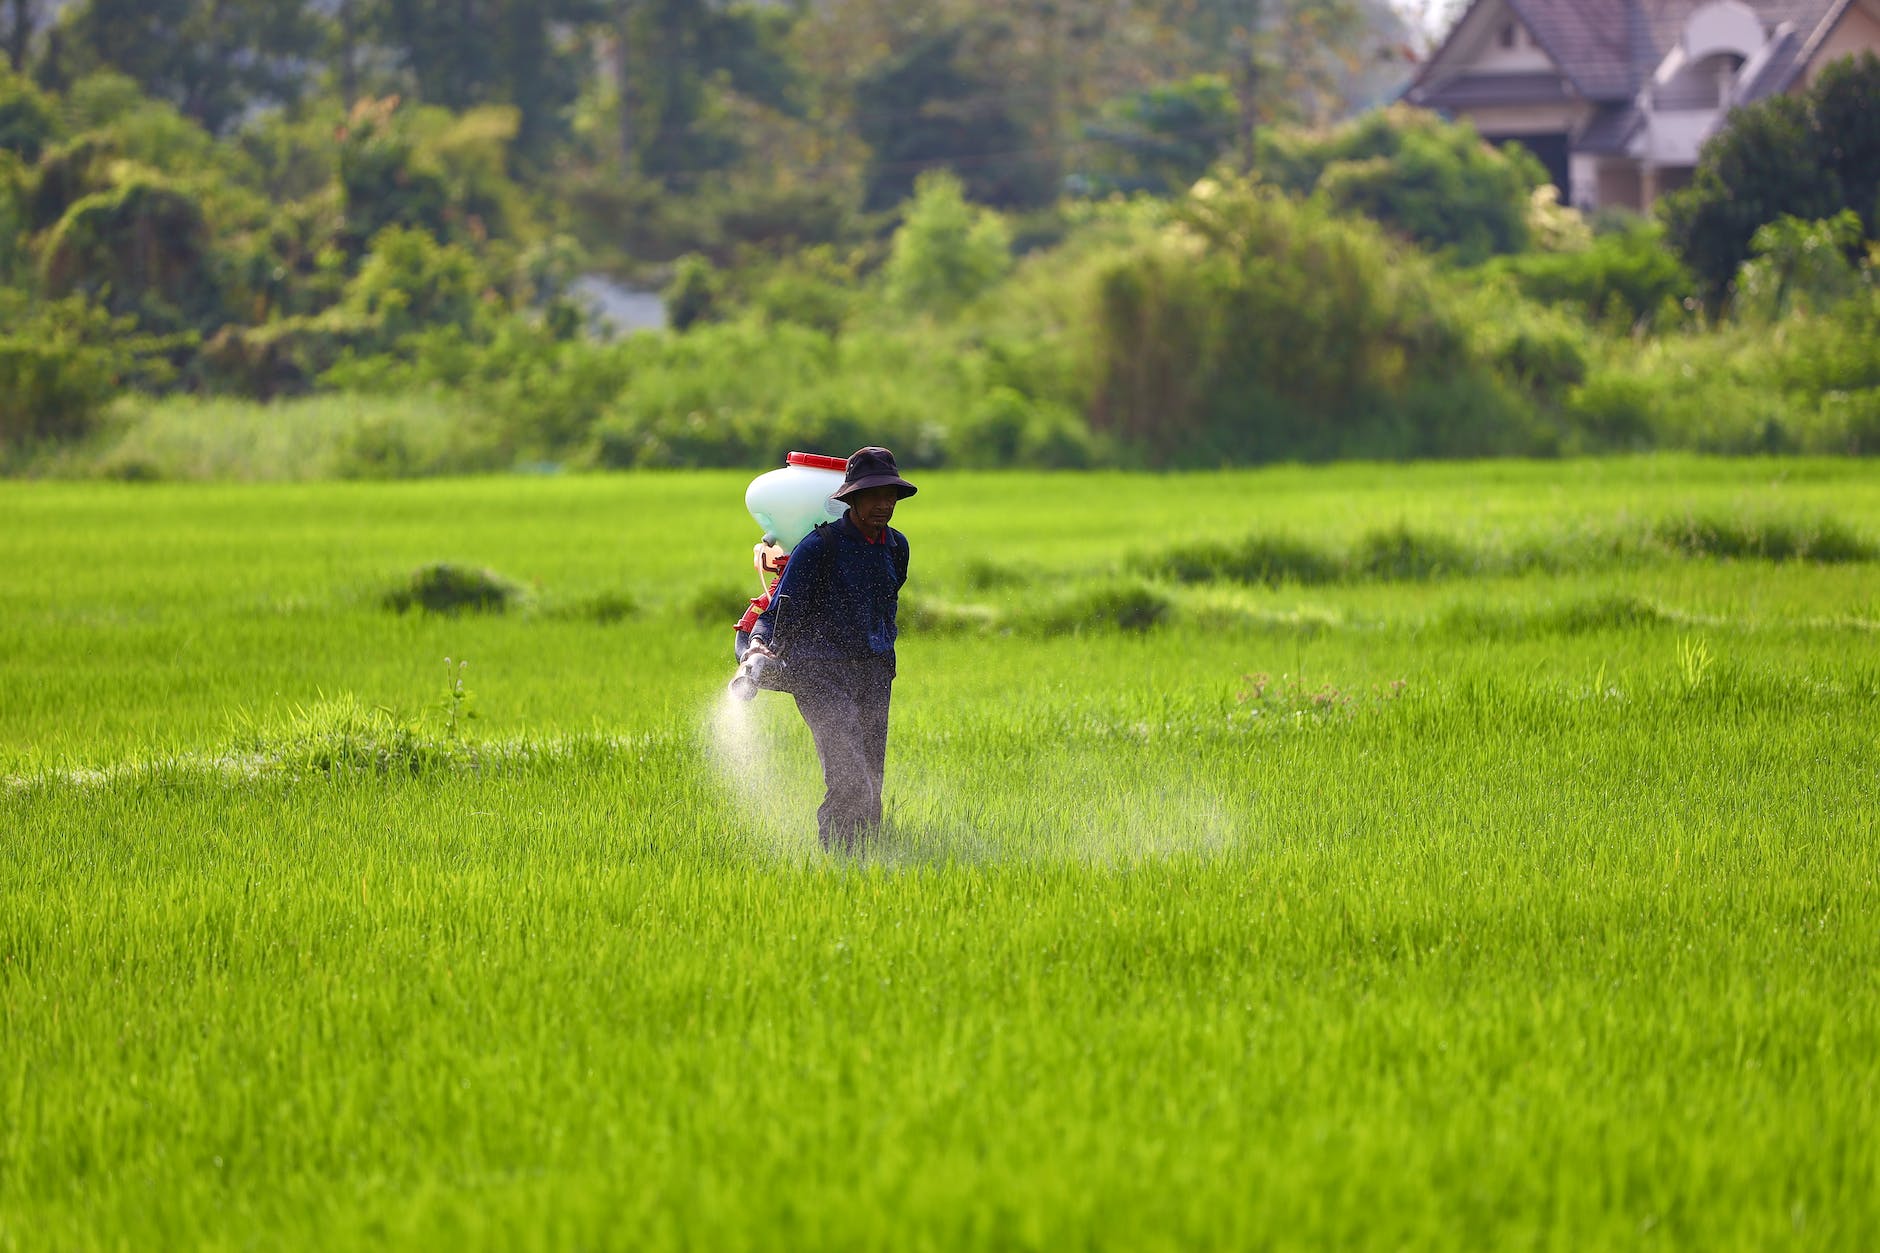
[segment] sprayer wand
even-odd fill
[[[730,692],[740,700],[750,701],[761,688],[777,686],[775,672],[781,672],[785,665],[779,646],[774,648],[771,644],[753,640],[729,686]],[[788,596],[776,596],[771,641],[779,641],[784,611]]]

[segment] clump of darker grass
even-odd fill
[[[280,722],[253,729],[244,750],[255,767],[277,770],[292,775],[421,775],[473,765],[475,750],[456,737],[428,734],[422,727],[383,707],[367,705],[350,695],[305,706],[294,706]]]
[[[501,613],[517,605],[523,598],[522,586],[492,570],[447,562],[424,565],[382,595],[381,604],[387,609],[401,613],[414,610],[451,616],[466,613]]]
[[[755,594],[747,590],[744,584],[721,579],[698,588],[684,605],[684,614],[702,626],[735,626],[749,607]]]
[[[1137,559],[1132,565],[1139,573],[1186,584],[1225,582],[1270,586],[1293,585],[1312,586],[1361,581],[1421,581],[1483,571],[1496,565],[1496,559],[1453,538],[1398,525],[1366,532],[1349,551],[1341,551],[1286,535],[1255,533],[1235,542],[1214,541],[1185,544]]]
[[[1149,585],[1131,580],[1106,582],[1079,589],[1063,598],[1028,615],[1023,623],[1048,635],[1075,634],[1090,631],[1120,631],[1145,634],[1172,618],[1174,606],[1169,597]]]
[[[968,561],[963,572],[964,583],[970,591],[981,592],[1000,590],[1022,585],[1027,581],[1026,576],[1016,569],[981,558],[975,558]]]
[[[1436,630],[1446,637],[1466,639],[1506,639],[1545,636],[1576,636],[1608,631],[1626,631],[1652,628],[1679,620],[1674,615],[1637,596],[1613,594],[1580,599],[1536,610],[1523,611],[1473,603],[1453,605],[1437,619]]]
[[[899,599],[897,622],[901,630],[929,634],[962,634],[994,631],[1002,625],[1000,612],[990,606],[971,604],[957,604],[903,591]]]
[[[638,602],[628,593],[617,591],[605,591],[550,609],[548,616],[560,619],[590,622],[599,625],[613,625],[636,616],[641,611]]]
[[[1256,533],[1236,542],[1205,541],[1180,545],[1138,559],[1133,564],[1140,573],[1181,583],[1231,582],[1275,586],[1284,584],[1319,585],[1340,581],[1346,576],[1343,555],[1289,536]]]
[[[1689,514],[1663,519],[1653,529],[1652,538],[1672,551],[1691,557],[1779,561],[1797,560],[1825,564],[1871,561],[1880,555],[1880,549],[1832,516],[1803,519],[1776,517],[1749,519],[1715,514],[1699,515]]]
[[[1128,567],[1143,576],[1182,584],[1233,583],[1270,586],[1376,582],[1423,582],[1441,579],[1587,571],[1673,556],[1688,558],[1843,563],[1880,560],[1880,547],[1832,517],[1742,519],[1721,515],[1683,515],[1646,525],[1528,537],[1505,546],[1486,545],[1399,524],[1366,532],[1342,551],[1289,536],[1257,533],[1233,542],[1211,541],[1182,544],[1132,558]]]
[[[1370,531],[1360,538],[1347,560],[1349,576],[1356,579],[1379,581],[1422,581],[1482,571],[1497,564],[1488,554],[1471,548],[1451,537],[1420,531],[1399,524],[1392,527]]]

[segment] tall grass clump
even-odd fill
[[[1146,633],[1168,622],[1173,614],[1174,604],[1166,594],[1145,583],[1125,579],[1106,581],[1072,591],[1047,604],[1026,610],[1018,620],[1024,627],[1048,635],[1073,634],[1106,630],[1130,633]]]
[[[1138,559],[1134,564],[1145,573],[1183,583],[1231,582],[1272,585],[1291,583],[1312,585],[1336,582],[1345,576],[1346,565],[1341,553],[1283,534],[1255,533],[1235,542],[1214,540],[1185,543]]]
[[[1874,561],[1880,554],[1880,548],[1833,517],[1802,519],[1777,517],[1754,519],[1719,513],[1691,514],[1663,519],[1654,528],[1653,537],[1671,549],[1687,556],[1778,561],[1796,560],[1824,564]]]
[[[424,565],[381,595],[380,602],[386,609],[401,613],[412,611],[446,615],[470,613],[501,613],[517,605],[524,598],[524,590],[519,584],[489,569],[444,562]]]

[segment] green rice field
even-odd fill
[[[187,485],[14,482],[0,486],[0,1249],[1875,1249],[1880,1230],[1880,473],[1856,461],[1654,459],[1297,469],[1180,476],[926,473],[895,521],[913,543],[888,771],[889,828],[856,859],[817,849],[815,757],[786,697],[728,704],[731,624],[755,586],[741,474],[481,478],[392,484]],[[413,571],[455,562],[502,611],[430,612]]]

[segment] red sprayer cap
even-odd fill
[[[789,465],[845,472],[847,467],[847,459],[793,451],[788,453],[786,461]]]

